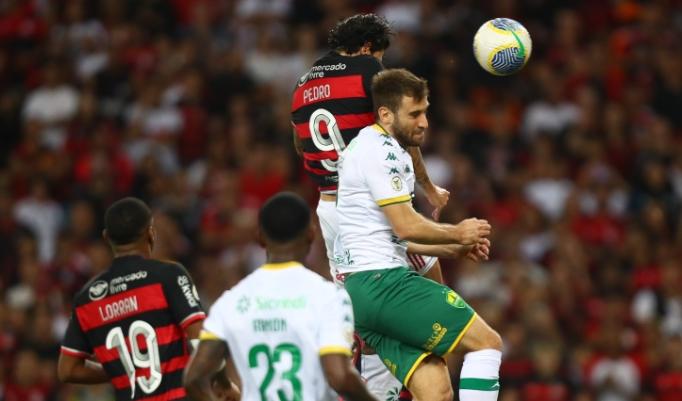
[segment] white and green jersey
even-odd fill
[[[411,201],[415,183],[412,160],[410,156],[393,137],[389,135],[377,124],[363,128],[340,155],[338,166],[339,181],[337,203],[338,228],[339,232],[335,246],[335,260],[339,271],[343,273],[408,266],[406,254],[406,243],[398,239],[381,208],[393,204]]]
[[[296,262],[276,264],[266,264],[245,278],[232,289],[227,291],[216,301],[203,325],[202,338],[216,338],[226,342],[242,382],[242,401],[269,401],[290,400],[311,401],[338,400],[325,378],[319,357],[326,354],[342,354],[351,355],[354,325],[351,301],[347,292]]]

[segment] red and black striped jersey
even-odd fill
[[[371,81],[374,75],[384,68],[376,58],[368,55],[352,56],[344,56],[332,51],[316,61],[309,71],[301,77],[294,91],[292,99],[292,123],[303,148],[304,167],[306,171],[318,185],[320,192],[327,193],[336,193],[338,178],[336,167],[338,154],[358,133],[364,127],[372,124],[374,120],[371,92]]]
[[[92,280],[75,296],[73,311],[60,352],[73,356],[87,358],[92,356],[102,364],[115,390],[117,400],[156,401],[185,400],[186,396],[182,383],[182,372],[189,359],[189,351],[184,329],[192,323],[205,318],[194,284],[185,268],[176,263],[147,259],[140,256],[116,257],[109,269]]]

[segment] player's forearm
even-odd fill
[[[441,244],[453,244],[472,245],[480,242],[491,233],[491,226],[487,221],[474,218],[465,219],[456,225],[437,223],[427,219],[413,209],[410,203],[405,202],[384,206],[383,210],[392,227],[395,234],[402,240],[428,245]]]
[[[109,382],[109,378],[101,364],[91,361],[83,359],[81,363],[71,365],[67,367],[58,364],[58,376],[59,380],[65,383],[82,384],[97,384]]]
[[[439,258],[452,259],[457,258],[461,256],[466,246],[458,244],[449,244],[431,245],[409,242],[408,244],[407,251],[414,254],[437,257]]]
[[[336,385],[335,391],[346,400],[353,401],[378,401],[367,389],[359,375],[354,372],[350,372],[347,376],[345,381]]]
[[[211,387],[210,379],[208,377],[198,378],[198,377],[193,379],[184,381],[184,385],[189,400],[196,401],[211,401],[215,400]]]
[[[433,184],[430,179],[428,175],[424,161],[422,156],[420,148],[417,146],[412,146],[407,148],[407,150],[410,155],[412,159],[414,172],[416,181],[421,188],[426,191],[429,191],[433,189]]]
[[[393,227],[400,239],[423,245],[437,245],[458,243],[461,239],[458,233],[459,232],[456,226],[449,224],[436,223],[427,219],[415,212],[411,219],[403,222],[397,227]]]

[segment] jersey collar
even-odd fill
[[[288,261],[290,262],[272,263],[267,263],[261,266],[262,269],[267,270],[278,270],[290,268],[300,267],[304,266],[300,263],[295,261]]]
[[[376,124],[373,124],[373,128],[380,133],[380,135],[388,137],[390,136],[386,129],[378,123],[374,123]]]

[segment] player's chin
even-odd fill
[[[425,132],[419,132],[421,133],[416,133],[412,135],[411,139],[412,143],[412,146],[420,146],[424,143],[425,139]]]

